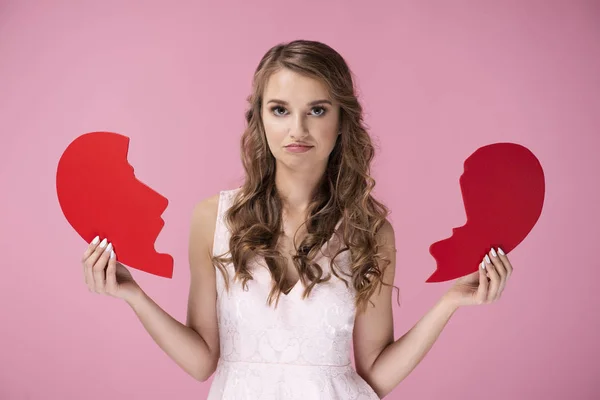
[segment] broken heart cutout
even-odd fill
[[[118,261],[124,265],[161,277],[172,278],[173,270],[173,257],[168,254],[157,253],[154,248],[154,243],[164,224],[161,215],[167,207],[169,200],[136,179],[134,170],[127,160],[130,139],[126,136],[110,132],[90,132],[77,137],[65,150],[59,160],[56,175],[56,190],[61,209],[68,222],[87,244],[95,237],[105,238],[113,244]]]
[[[545,195],[545,181],[543,169],[539,161],[531,151],[520,145],[512,143],[496,143],[479,148],[464,162],[464,172],[460,179],[460,184],[467,220],[466,225],[454,229],[451,237],[430,245],[429,251],[437,263],[437,269],[425,282],[439,282],[451,280],[477,271],[482,260],[492,247],[501,249],[507,254],[523,241],[540,218]]]
[[[129,137],[111,132],[91,132],[76,138],[63,153],[58,164],[56,179],[56,188],[61,209],[68,222],[88,244],[96,235],[113,243],[118,261],[127,266],[159,276],[171,278],[173,273],[173,257],[168,254],[156,253],[154,243],[165,222],[160,217],[168,205],[168,200],[137,179],[127,160]],[[507,254],[520,244],[533,228],[540,216],[544,200],[545,185],[543,169],[534,154],[523,146],[511,143],[497,143],[479,148],[464,162],[464,173],[459,180],[467,218],[466,225],[454,229],[451,237],[432,244],[429,249],[437,264],[437,268],[426,282],[441,282],[457,278],[477,271],[479,263],[491,247],[503,249]]]

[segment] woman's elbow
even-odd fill
[[[387,388],[380,382],[372,374],[362,371],[358,373],[364,381],[371,387],[373,391],[377,394],[378,398],[382,399],[389,394],[391,390]]]
[[[193,378],[200,382],[204,382],[208,380],[212,376],[216,370],[218,359],[214,359],[209,363],[195,369],[191,374]]]

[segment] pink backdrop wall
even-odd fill
[[[427,247],[466,221],[458,184],[463,160],[481,145],[508,140],[527,146],[540,158],[547,177],[546,203],[538,224],[511,256],[516,271],[502,299],[496,304],[459,310],[423,362],[388,398],[393,399],[599,399],[597,376],[600,367],[598,282],[600,275],[598,255],[600,191],[598,187],[600,132],[600,5],[599,1],[395,2],[376,6],[357,1],[305,2],[228,1],[220,2],[89,2],[5,1],[0,2],[0,243],[3,272],[0,285],[0,399],[204,399],[209,386],[187,376],[156,346],[127,305],[114,299],[88,293],[78,261],[86,245],[63,219],[55,193],[55,170],[60,153],[77,135],[99,129],[131,136],[129,160],[138,178],[171,200],[156,248],[175,256],[175,277],[170,281],[132,271],[145,290],[174,317],[184,321],[188,285],[187,238],[192,206],[200,199],[237,184],[242,172],[237,149],[252,73],[262,54],[275,43],[301,38],[325,41],[342,53],[357,76],[368,123],[380,149],[374,167],[378,195],[391,209],[399,248],[396,284],[400,287],[402,306],[395,306],[396,338],[410,328],[447,288],[447,284],[424,284],[434,266]]]

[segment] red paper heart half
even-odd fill
[[[437,269],[425,282],[439,282],[451,280],[477,271],[482,260],[492,247],[501,249],[507,254],[523,241],[539,219],[542,210],[545,194],[545,181],[543,169],[539,161],[531,151],[521,145],[510,143],[496,143],[479,148],[464,162],[464,172],[460,179],[461,190],[467,218],[466,224],[459,228],[453,228],[451,237],[430,245],[429,251],[437,263]]]
[[[173,258],[168,254],[157,253],[154,248],[155,241],[164,224],[161,215],[169,204],[167,199],[135,178],[133,167],[128,164],[127,157],[130,139],[126,136],[110,132],[91,132],[79,136],[66,148],[59,161],[56,176],[56,187],[59,204],[66,219],[79,235],[89,244],[95,237],[105,238],[113,244],[118,261],[124,265],[162,277],[172,278],[173,270]]]

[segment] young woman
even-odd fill
[[[108,238],[96,238],[83,253],[84,278],[91,291],[121,298],[129,304],[153,339],[183,370],[202,382],[214,375],[208,399],[377,399],[385,396],[409,374],[424,357],[454,312],[463,305],[491,303],[500,296],[513,269],[504,253],[492,249],[477,272],[458,280],[431,310],[407,333],[395,341],[393,331],[392,294],[395,266],[395,231],[387,220],[388,210],[370,194],[375,183],[369,174],[374,151],[371,140],[362,123],[362,109],[356,97],[351,72],[342,57],[330,47],[318,42],[299,40],[273,47],[264,55],[256,70],[246,118],[248,124],[241,140],[242,161],[246,174],[243,185],[200,201],[193,210],[189,246],[191,276],[187,324],[182,324],[166,313],[136,284],[128,270],[118,262]],[[356,370],[351,365],[353,345]]]

